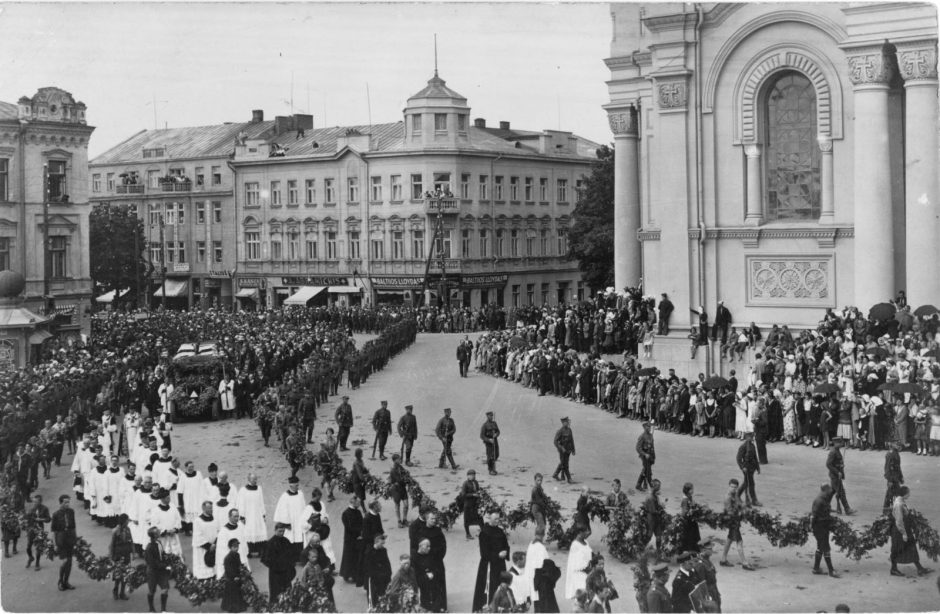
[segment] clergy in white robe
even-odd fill
[[[129,463],[127,469],[120,482],[119,489],[119,513],[129,514],[129,508],[133,500],[134,493],[140,486],[142,482],[142,477],[137,475],[135,466]]]
[[[108,456],[120,454],[118,448],[120,440],[119,425],[117,416],[111,414],[110,410],[105,409],[101,419],[103,433],[107,442],[104,451]]]
[[[231,412],[235,409],[235,393],[234,391],[235,385],[227,373],[218,385],[218,390],[220,401],[222,411]]]
[[[524,570],[525,585],[529,595],[533,596],[533,601],[537,600],[537,592],[534,587],[534,572],[541,567],[548,555],[547,550],[543,542],[545,531],[542,529],[536,531],[534,539],[529,545],[526,552],[526,564]]]
[[[220,527],[219,519],[212,514],[212,503],[207,501],[202,505],[202,513],[195,516],[193,523],[193,535],[192,540],[193,556],[192,573],[196,579],[208,579],[215,577],[215,565],[210,566],[205,563],[205,556],[208,551],[214,550]]]
[[[177,493],[182,501],[182,510],[181,514],[184,528],[191,531],[195,519],[201,512],[203,502],[207,500],[203,492],[203,477],[200,471],[196,471],[193,461],[186,461],[185,470],[179,476],[177,484]]]
[[[172,464],[172,458],[169,454],[169,450],[165,447],[160,450],[158,459],[153,463],[152,470],[153,480],[155,484],[169,491],[175,482],[171,474]]]
[[[585,571],[590,564],[592,556],[592,551],[586,540],[586,536],[583,531],[572,543],[570,547],[567,563],[565,586],[565,599],[573,599],[578,589],[585,589],[586,583],[587,572]]]
[[[304,518],[304,511],[306,507],[306,503],[303,492],[299,490],[299,478],[292,476],[288,481],[288,490],[282,494],[278,501],[273,518],[274,522],[290,525],[284,536],[291,542],[295,552],[295,558],[299,559],[300,555],[305,544],[305,532],[309,515]]]
[[[212,501],[216,507],[213,513],[221,518],[225,518],[228,514],[228,510],[234,508],[238,495],[238,488],[232,483],[228,481],[227,472],[219,472],[218,482],[214,487],[209,489],[209,495],[208,499]],[[221,515],[218,509],[222,509]]]
[[[224,560],[225,556],[228,552],[228,543],[230,539],[235,538],[239,540],[239,545],[238,552],[241,558],[242,563],[250,568],[250,562],[248,558],[248,549],[247,540],[245,537],[244,525],[240,522],[238,510],[233,508],[228,512],[228,522],[220,527],[216,542],[216,578],[221,579],[224,575]]]
[[[108,468],[107,473],[109,485],[109,494],[111,498],[110,504],[111,510],[110,522],[109,526],[113,525],[117,527],[117,518],[121,511],[121,504],[122,490],[124,479],[124,474],[119,467],[117,456],[111,456],[111,464]]]
[[[138,439],[140,427],[140,415],[135,409],[125,414],[124,421],[124,426],[125,446],[128,452],[129,458],[139,443]]]
[[[245,527],[245,533],[250,552],[261,552],[264,544],[268,538],[267,533],[266,516],[263,491],[262,487],[257,484],[257,475],[249,472],[247,485],[238,491],[235,506],[239,511]]]
[[[115,515],[112,507],[113,497],[110,491],[111,483],[109,479],[108,472],[104,456],[99,456],[98,465],[89,475],[85,495],[91,501],[90,512],[91,516],[100,522],[103,522]]]
[[[159,386],[158,391],[161,412],[166,413],[170,411],[171,405],[171,398],[175,389],[175,388],[171,380],[166,380]]]
[[[134,542],[142,548],[149,543],[149,538],[147,532],[151,506],[153,505],[152,500],[153,489],[152,480],[149,476],[142,477],[142,485],[134,494],[133,499],[128,506],[128,516],[131,522],[130,526]]]
[[[150,517],[150,525],[160,531],[159,540],[165,552],[183,557],[183,553],[179,535],[181,528],[181,520],[177,508],[170,504],[171,494],[163,488],[159,493],[160,504],[151,510]]]
[[[71,468],[74,476],[81,479],[74,481],[73,489],[76,493],[76,498],[80,500],[84,499],[85,488],[86,484],[85,479],[95,467],[93,454],[89,448],[90,442],[86,439],[78,446]]]

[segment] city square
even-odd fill
[[[114,6],[107,35],[100,6],[12,5],[0,13],[0,53],[42,31],[69,59],[64,67],[24,57],[0,101],[0,461],[0,604],[7,611],[672,612],[935,611],[940,603],[940,479],[940,244],[936,6],[917,3],[672,4],[655,3],[266,5],[287,34],[248,50],[222,34],[254,26],[256,5],[166,5]],[[209,20],[204,38],[171,26],[167,17]],[[351,26],[370,34],[361,48],[337,51]],[[105,73],[126,70],[126,105]],[[396,48],[393,24],[422,29]],[[149,82],[131,67],[145,60],[161,66]],[[164,68],[194,58],[197,78]],[[176,37],[181,47],[162,59],[160,36]],[[136,46],[129,25],[150,19]]]

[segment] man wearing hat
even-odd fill
[[[834,578],[840,577],[834,571],[831,558],[829,538],[832,523],[831,512],[831,501],[835,493],[833,487],[829,484],[823,484],[818,495],[812,504],[811,523],[812,530],[817,544],[814,559],[813,573],[820,576],[824,573],[820,568],[820,562],[824,557],[829,575]]]
[[[672,611],[678,613],[687,613],[692,611],[692,605],[690,594],[701,580],[695,574],[692,560],[694,555],[690,552],[686,551],[679,554],[677,558],[679,565],[679,569],[673,579],[672,588]]]
[[[826,465],[828,472],[833,493],[837,503],[837,513],[842,514],[844,509],[845,515],[851,515],[856,512],[849,507],[843,481],[845,479],[844,464],[844,460],[841,450],[844,443],[844,439],[840,437],[836,437],[832,441],[833,446],[830,451],[827,458]]]
[[[439,461],[439,468],[445,468],[445,460],[449,462],[453,470],[460,468],[454,461],[452,449],[453,440],[456,430],[455,422],[451,417],[451,408],[448,407],[443,409],[444,415],[437,424],[435,430],[436,435],[442,443],[443,449]]]
[[[353,425],[353,414],[351,406],[348,402],[349,396],[343,396],[341,404],[337,408],[335,412],[335,418],[338,428],[338,432],[337,436],[339,443],[340,451],[348,451],[347,442],[350,431]]]
[[[648,421],[643,422],[643,431],[637,440],[636,449],[642,464],[642,469],[636,484],[636,490],[641,491],[645,491],[647,487],[652,485],[652,466],[655,461],[655,452],[653,436],[651,429],[652,424]]]
[[[391,433],[391,423],[392,419],[390,411],[388,409],[386,400],[382,400],[380,408],[373,414],[372,424],[375,432],[375,436],[371,458],[375,458],[376,445],[378,447],[381,460],[386,460],[385,452],[385,448],[388,438]]]
[[[561,420],[562,425],[556,433],[554,440],[554,444],[558,452],[560,461],[558,466],[553,474],[553,479],[566,479],[569,484],[573,482],[569,467],[569,462],[570,456],[575,454],[575,446],[569,418],[564,416]]]
[[[488,410],[486,413],[487,421],[481,426],[480,437],[485,445],[487,464],[490,475],[496,475],[496,465],[499,455],[499,445],[498,440],[500,433],[499,428],[494,418],[494,412]]]
[[[712,336],[712,340],[716,340],[718,331],[721,331],[721,344],[723,345],[727,343],[728,331],[732,321],[730,310],[725,306],[723,301],[719,301],[717,307],[714,322],[714,328]]]
[[[413,405],[405,405],[405,413],[399,420],[397,425],[398,435],[402,438],[401,453],[405,460],[405,466],[412,466],[411,455],[413,445],[418,433],[416,418],[413,413]]]
[[[669,335],[669,323],[670,317],[674,309],[674,305],[669,299],[666,293],[662,293],[658,307],[659,317],[659,327],[658,334],[663,335]]]
[[[745,499],[749,505],[758,506],[763,505],[757,500],[756,495],[754,476],[755,472],[760,473],[760,464],[758,459],[758,455],[754,440],[753,432],[746,432],[744,441],[739,447],[736,457],[737,463],[743,474],[744,479],[738,490],[738,495],[745,494]]]
[[[894,498],[904,481],[899,452],[901,446],[899,442],[895,440],[889,443],[888,450],[885,456],[884,477],[887,483],[887,488],[884,500],[883,507],[884,513],[888,513],[892,507]]]
[[[294,561],[298,560],[304,545],[304,529],[307,519],[303,514],[306,504],[303,492],[299,490],[299,478],[292,476],[288,479],[288,490],[281,495],[276,507],[273,518],[274,522],[289,525],[289,529],[285,536],[291,542]]]
[[[711,538],[707,538],[699,542],[699,551],[692,560],[694,572],[700,581],[705,581],[704,592],[699,586],[690,594],[693,604],[693,609],[697,612],[716,611],[720,612],[721,598],[717,583],[717,571],[710,558],[713,553],[713,543]],[[710,609],[702,602],[707,600],[714,601],[713,607]]]
[[[270,601],[271,605],[276,602],[280,594],[289,588],[296,574],[295,565],[297,560],[292,551],[292,545],[285,535],[286,530],[290,529],[292,525],[278,521],[275,525],[275,534],[267,541],[260,562],[269,568],[269,581]]]
[[[669,576],[669,568],[667,562],[661,562],[651,566],[650,570],[652,574],[652,585],[648,590],[646,594],[646,608],[639,608],[643,611],[651,613],[668,613],[672,612],[672,598],[666,586]]]
[[[303,431],[306,435],[306,442],[311,444],[314,430],[316,415],[316,410],[317,404],[310,389],[304,391],[303,396],[299,402],[297,409],[302,421]]]

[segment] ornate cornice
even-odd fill
[[[635,66],[634,56],[623,56],[607,58],[604,61],[605,65],[612,70],[628,68],[631,68]]]
[[[915,41],[896,44],[896,52],[898,63],[898,69],[905,82],[914,81],[936,81],[938,77],[937,60],[938,62],[937,41]]]
[[[640,241],[659,241],[661,237],[661,230],[657,229],[641,229],[637,231],[637,239]]]
[[[678,13],[652,17],[646,17],[642,19],[643,24],[650,32],[657,33],[673,30],[681,30],[686,28],[687,26],[692,25],[697,17],[695,13]]]
[[[706,229],[706,239],[713,240],[741,240],[748,247],[756,247],[761,240],[768,239],[815,239],[820,248],[830,248],[834,246],[836,239],[854,238],[854,227],[850,226],[785,227],[770,227],[715,227]],[[689,239],[699,239],[700,231],[696,228],[689,228]]]

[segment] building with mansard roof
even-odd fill
[[[519,131],[506,122],[490,128],[482,118],[471,121],[468,102],[435,74],[423,89],[408,99],[401,122],[313,128],[313,118],[304,114],[265,120],[262,111],[254,111],[250,122],[210,127],[144,131],[92,161],[101,192],[95,199],[137,203],[149,234],[151,261],[166,263],[165,283],[153,289],[167,294],[166,304],[191,304],[208,296],[245,307],[370,302],[437,301],[474,306],[490,303],[505,305],[548,304],[581,298],[586,293],[576,262],[567,260],[567,232],[583,176],[588,175],[598,145],[565,131]],[[121,175],[133,178],[135,193],[122,192]]]
[[[613,4],[608,114],[616,145],[616,284],[634,286],[642,276],[647,293],[668,293],[676,307],[673,326],[678,331],[696,321],[689,309],[703,304],[710,315],[722,299],[737,323],[816,325],[825,308],[855,305],[864,310],[905,290],[912,306],[940,302],[940,219],[938,215],[938,153],[937,6],[927,3],[870,3],[789,3]]]

